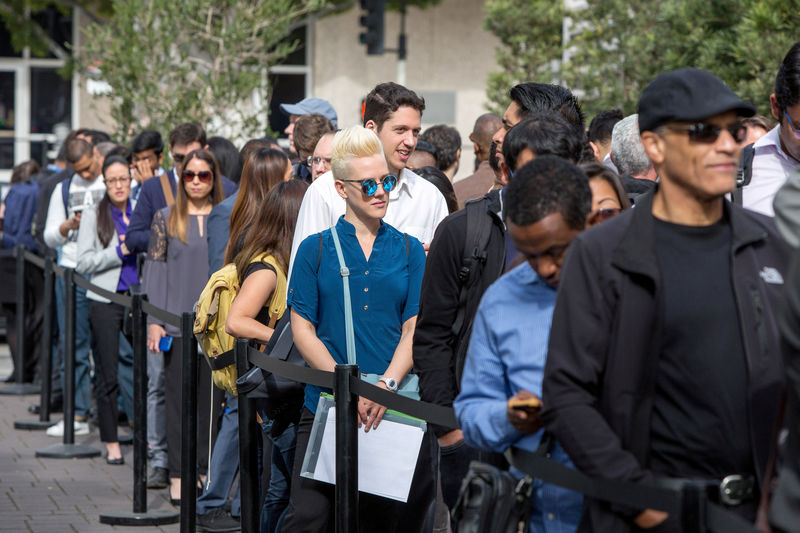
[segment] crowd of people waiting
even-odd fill
[[[332,105],[316,97],[280,107],[290,118],[288,151],[270,137],[249,140],[241,149],[192,122],[178,125],[168,135],[169,170],[163,168],[167,151],[159,131],[142,130],[128,146],[114,143],[100,130],[70,132],[53,163],[41,171],[33,160],[16,166],[1,212],[3,248],[21,244],[74,270],[108,291],[125,293],[140,283],[152,304],[174,314],[191,311],[210,275],[232,262],[241,286],[225,320],[229,334],[266,345],[283,313],[290,313],[295,346],[310,367],[327,371],[353,360],[379,387],[455,408],[459,429],[431,425],[422,440],[407,502],[362,494],[359,513],[362,531],[401,532],[458,530],[448,517],[472,460],[507,468],[502,452],[513,446],[541,454],[595,477],[650,485],[663,478],[704,480],[715,502],[750,522],[771,523],[773,531],[797,531],[800,359],[800,264],[791,266],[792,249],[800,245],[800,125],[800,41],[780,63],[770,103],[775,125],[710,72],[689,68],[661,73],[642,91],[636,115],[602,111],[587,125],[579,101],[566,87],[532,82],[513,86],[504,115],[482,114],[470,134],[475,156],[474,174],[452,183],[462,158],[460,134],[448,125],[421,128],[424,98],[397,83],[380,83],[366,96],[361,124],[340,129]],[[132,416],[130,333],[122,307],[77,286],[75,434],[89,434],[94,390],[96,420],[109,465],[124,464],[117,423]],[[274,416],[259,408],[258,418],[267,450],[261,532],[321,532],[333,530],[333,486],[299,475],[323,389],[309,384],[295,408]],[[237,396],[213,388],[209,367],[201,363],[198,381],[198,530],[230,532],[239,528]],[[181,330],[148,317],[148,489],[168,489],[171,502],[180,506],[181,344]],[[531,497],[530,532],[602,531],[681,531],[680,518],[658,510],[617,507],[534,479]],[[37,380],[39,342],[52,342],[57,361],[63,350],[64,280],[56,281],[57,336],[40,340],[42,283],[33,272],[27,281],[27,316],[15,316],[14,294],[0,293],[12,354],[16,319],[26,323],[23,381]],[[363,431],[378,429],[386,408],[362,396],[357,405]],[[64,364],[53,364],[58,410]],[[50,436],[63,436],[63,420],[46,431]]]

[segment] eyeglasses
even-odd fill
[[[124,178],[106,179],[104,177],[104,183],[108,186],[125,186],[131,182],[131,177],[122,177]]]
[[[212,172],[204,170],[204,171],[195,172],[190,170],[184,170],[182,173],[183,179],[187,182],[192,182],[196,176],[199,180],[203,182],[207,182],[211,180],[212,176]]]
[[[324,158],[318,157],[308,156],[307,161],[307,165],[310,166],[314,165],[318,165],[324,162],[329,168],[331,164],[331,158]]]
[[[371,178],[361,180],[339,180],[345,182],[360,183],[362,191],[366,196],[372,196],[377,192],[378,184],[378,180]],[[384,191],[388,193],[393,189],[397,181],[397,176],[393,174],[389,174],[380,179]]]
[[[785,116],[790,129],[795,137],[795,138],[800,139],[800,130],[794,128],[792,119],[790,117],[787,110],[784,110]]]
[[[172,154],[172,159],[176,166],[182,165],[186,157],[186,154]]]
[[[688,125],[674,125],[668,124],[666,127],[675,131],[686,131],[691,141],[710,144],[716,142],[723,129],[728,131],[735,141],[735,142],[740,143],[744,140],[747,134],[747,130],[745,125],[739,122],[723,127],[716,125],[702,122]]]

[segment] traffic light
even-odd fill
[[[364,27],[365,31],[359,34],[359,41],[367,46],[367,55],[382,55],[384,52],[384,24],[385,0],[360,0],[361,9],[367,12],[360,17],[360,25]]]

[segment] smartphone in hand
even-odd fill
[[[541,410],[542,406],[541,401],[537,398],[534,397],[532,398],[509,400],[508,403],[508,407],[512,409],[518,410],[531,411],[537,411]]]

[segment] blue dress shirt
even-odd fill
[[[543,430],[531,435],[522,434],[511,425],[506,415],[507,400],[522,389],[527,390],[541,398],[542,386],[550,329],[557,291],[543,281],[526,261],[501,277],[486,290],[476,315],[465,364],[460,393],[453,405],[466,442],[474,447],[501,452],[512,446],[531,451],[537,451]],[[581,517],[582,495],[535,479],[532,498],[531,533],[570,533],[575,531]],[[555,442],[550,457],[570,467],[572,463],[560,444]]]
[[[386,223],[381,223],[368,261],[365,257],[356,236],[354,227],[341,216],[336,225],[345,262],[350,271],[349,280],[357,362],[361,373],[383,373],[389,366],[401,336],[403,324],[418,313],[420,293],[425,261],[424,247],[416,238],[409,236],[407,249],[405,235]],[[346,335],[343,287],[338,260],[330,229],[321,232],[322,246],[320,252],[320,234],[311,235],[304,240],[298,249],[289,285],[287,305],[315,326],[317,335],[337,363],[347,364]],[[306,385],[304,407],[315,413],[321,388],[311,385]]]

